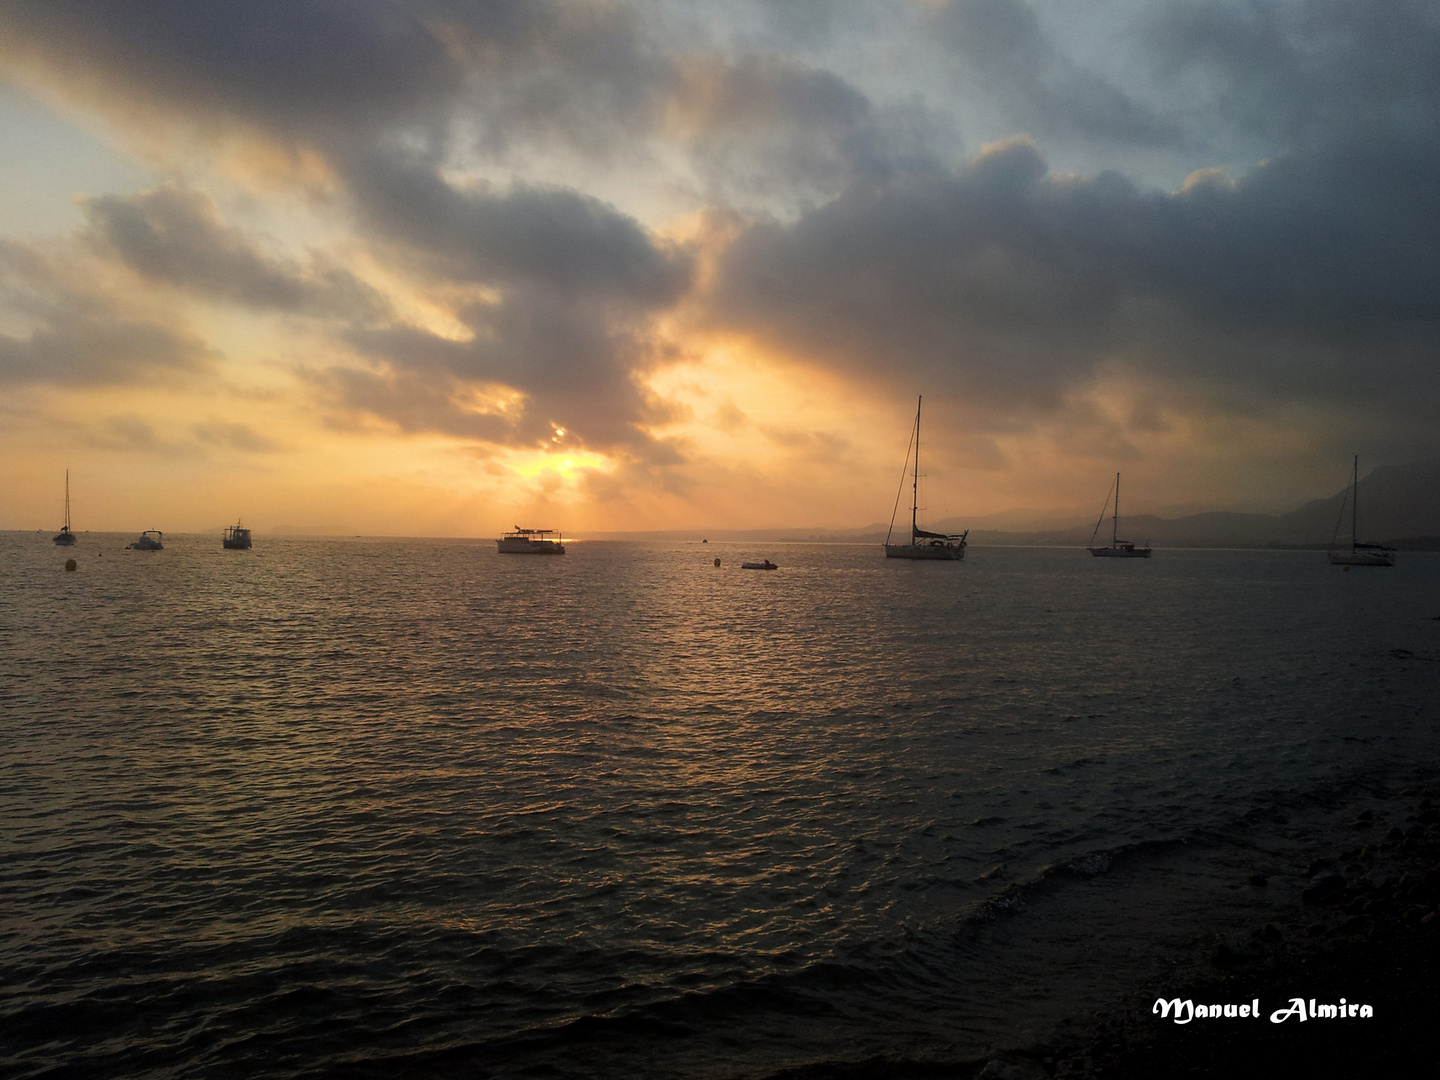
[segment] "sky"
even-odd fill
[[[1363,469],[1440,455],[1440,4],[1359,0],[523,0],[4,0],[0,31],[0,528],[56,529],[69,469],[75,529],[201,531],[241,519],[258,531],[486,537],[513,525],[585,531],[862,526],[890,518],[921,394],[925,519],[982,517],[1016,509],[1094,514],[1119,470],[1131,510],[1172,514],[1212,508],[1283,511],[1343,488],[1356,452]]]

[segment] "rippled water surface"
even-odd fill
[[[1299,858],[1304,808],[1345,785],[1380,785],[1435,763],[1440,676],[1440,556],[1403,553],[1396,568],[1339,572],[1315,552],[1158,551],[1151,562],[1095,560],[1074,549],[972,549],[964,564],[887,562],[874,547],[579,543],[561,559],[497,555],[491,541],[259,539],[251,552],[223,552],[216,537],[172,537],[162,553],[124,552],[125,537],[88,534],[68,553],[41,535],[0,533],[0,1065],[14,1075],[163,1076],[486,1075],[743,1076],[836,1058],[969,1058],[1024,1035],[1032,1018],[1068,1010],[1155,959],[1179,910],[1197,918],[1243,857]],[[1179,841],[1193,852],[1182,889],[1158,867]],[[769,555],[775,573],[740,571],[739,561]]]

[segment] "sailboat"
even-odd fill
[[[1110,545],[1102,547],[1095,546],[1095,540],[1104,517],[1104,509],[1109,508],[1111,494],[1107,492],[1107,498],[1087,549],[1093,556],[1119,558],[1151,558],[1152,550],[1149,546],[1137,547],[1133,541],[1118,540],[1118,511],[1120,476],[1117,472],[1113,487],[1114,507],[1112,518],[1112,541]]]
[[[914,450],[914,467],[912,475],[912,525],[909,543],[891,543],[900,494],[897,490],[896,511],[892,511],[892,518],[884,549],[887,558],[942,560],[963,560],[968,530],[959,534],[949,534],[926,531],[918,528],[918,464],[920,445],[920,422],[922,398],[917,398],[917,412],[912,443]],[[903,490],[903,472],[900,489]]]
[[[1352,471],[1352,483],[1342,504],[1328,558],[1331,565],[1356,566],[1394,566],[1395,549],[1383,545],[1358,542],[1358,454],[1354,459]],[[1348,549],[1338,545],[1338,536],[1347,500],[1352,511],[1351,543]]]
[[[74,546],[77,542],[77,537],[71,528],[71,520],[68,475],[68,469],[66,469],[65,485],[64,523],[60,532],[53,537],[53,542],[60,546]]]

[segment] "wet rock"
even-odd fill
[[[1042,1080],[1045,1074],[1038,1064],[1027,1062],[1008,1062],[998,1058],[990,1060],[977,1076],[975,1080]]]
[[[1404,839],[1404,832],[1397,827],[1392,827],[1386,834],[1387,841],[1394,842],[1398,842]]]
[[[1248,958],[1224,941],[1219,941],[1212,952],[1212,962],[1218,967],[1225,969],[1233,968],[1245,962]]]
[[[1247,880],[1248,884],[1255,887],[1266,887],[1268,884],[1268,878],[1260,874],[1252,874]]]
[[[1306,927],[1306,933],[1308,937],[1318,937],[1324,935],[1326,931],[1326,927],[1324,923],[1320,922],[1315,922]]]
[[[1269,923],[1265,927],[1254,930],[1249,936],[1249,943],[1254,950],[1261,950],[1274,947],[1285,941],[1283,932],[1273,923]]]
[[[1304,872],[1308,876],[1314,876],[1332,865],[1332,860],[1327,858],[1320,858],[1311,862]]]
[[[1340,874],[1334,873],[1317,875],[1312,881],[1311,885],[1302,892],[1302,899],[1309,903],[1322,903],[1335,898],[1345,885],[1345,880]]]

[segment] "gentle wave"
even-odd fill
[[[726,545],[576,544],[562,561],[497,556],[492,545],[446,541],[258,539],[253,552],[222,552],[214,538],[168,537],[164,553],[122,553],[126,537],[82,536],[78,573],[63,573],[46,538],[0,534],[8,590],[0,604],[5,653],[0,911],[0,1063],[19,1076],[78,1070],[90,1075],[752,1075],[834,1059],[963,1060],[1122,982],[1179,945],[1166,928],[1181,917],[1214,927],[1212,902],[1281,903],[1229,890],[1258,852],[1302,862],[1342,803],[1378,796],[1404,772],[1434,764],[1437,686],[1424,658],[1440,655],[1440,559],[1410,554],[1391,572],[1338,575],[1315,553],[1163,552],[1144,566],[1112,565],[1069,550],[974,549],[963,564],[894,566],[865,548],[797,544],[769,551],[778,571],[749,576],[729,566],[768,553]]]

